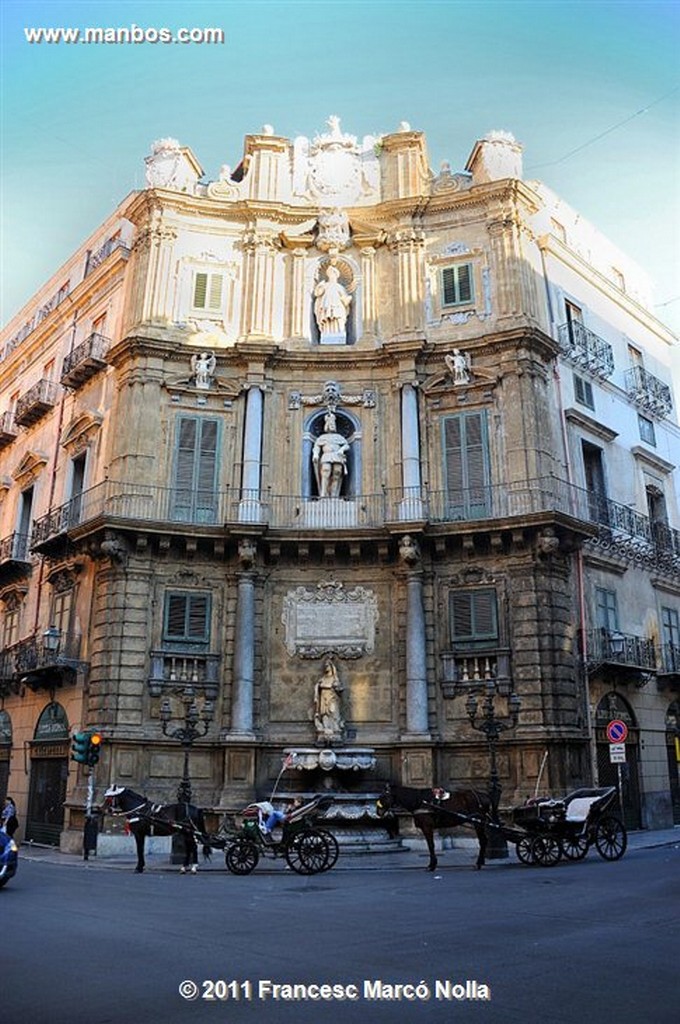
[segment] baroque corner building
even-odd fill
[[[403,123],[395,133],[357,139],[334,116],[316,137],[288,140],[269,127],[246,137],[242,161],[207,184],[192,152],[172,139],[158,140],[146,162],[146,188],[129,196],[3,331],[0,368],[0,788],[16,798],[26,838],[78,847],[88,778],[69,758],[71,732],[96,727],[104,737],[96,786],[114,782],[173,801],[185,754],[167,722],[183,723],[189,707],[201,721],[189,749],[194,802],[221,812],[269,795],[288,754],[280,792],[330,791],[346,820],[364,813],[387,778],[415,786],[485,784],[489,776],[489,745],[468,719],[469,697],[493,691],[499,716],[516,694],[522,711],[497,747],[503,807],[541,793],[619,782],[628,826],[665,827],[680,819],[676,741],[680,724],[680,558],[677,401],[671,372],[674,337],[649,311],[649,290],[641,272],[543,184],[523,179],[521,148],[509,134],[495,131],[476,143],[464,172],[430,171],[424,136]],[[621,718],[627,727],[623,764],[612,763],[607,725]]]

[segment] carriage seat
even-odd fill
[[[589,816],[592,807],[601,797],[598,796],[594,797],[577,797],[568,802],[566,820],[572,822],[585,822]]]

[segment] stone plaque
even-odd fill
[[[342,583],[332,580],[320,582],[314,590],[302,587],[288,593],[284,599],[282,619],[285,629],[285,646],[291,656],[297,655],[303,658],[318,658],[327,653],[333,653],[343,658],[356,658],[373,651],[375,642],[375,627],[378,619],[377,600],[374,593],[359,587],[346,591]]]

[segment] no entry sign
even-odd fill
[[[625,743],[628,735],[628,728],[625,722],[621,720],[612,720],[607,726],[606,731],[607,737],[610,743],[615,744]]]

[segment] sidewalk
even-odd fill
[[[333,870],[422,870],[427,860],[424,844],[419,843],[417,848],[406,847],[379,853],[356,851],[347,846],[341,846],[338,861]],[[74,867],[78,866],[95,869],[133,870],[136,862],[134,841],[130,838],[130,855],[112,856],[101,858],[91,855],[88,861],[84,861],[82,855],[63,853],[56,848],[27,843],[20,846],[20,861],[48,863]],[[680,826],[665,830],[643,830],[628,833],[627,856],[640,850],[662,847],[673,847],[680,850]],[[437,851],[440,868],[473,866],[477,852],[476,840],[464,838],[452,840],[454,845]],[[179,865],[170,863],[168,854],[146,854],[146,871],[179,873]],[[209,862],[199,854],[199,872],[226,871],[223,852],[215,849]],[[287,870],[284,858],[263,857],[257,870]],[[518,862],[514,850],[511,845],[508,859],[489,861],[487,867],[501,866]]]

